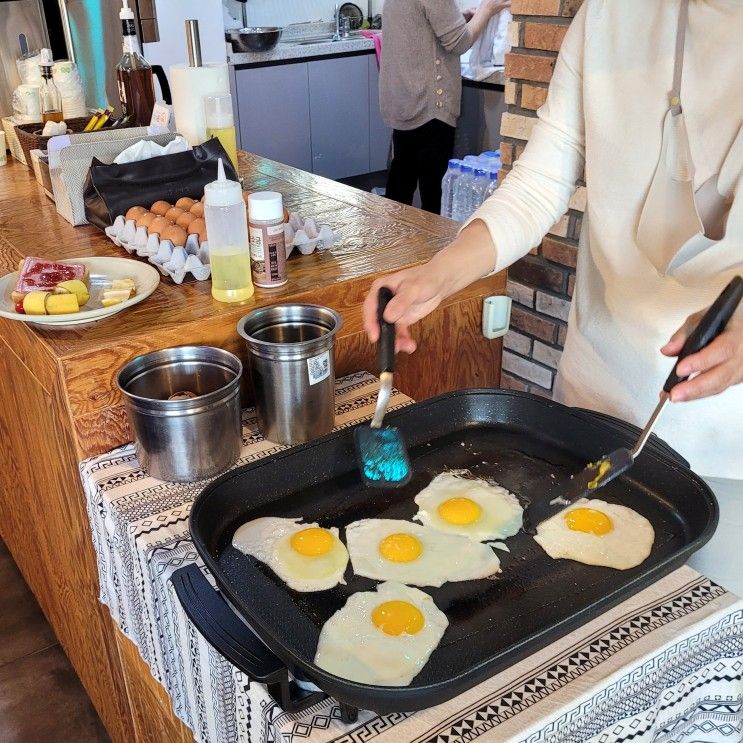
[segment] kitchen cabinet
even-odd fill
[[[233,66],[233,86],[235,91],[239,146],[251,152],[328,178],[337,179],[386,169],[392,132],[384,125],[379,108],[378,82],[379,76],[375,55],[363,53],[267,66]]]
[[[239,147],[267,158],[304,170],[312,172],[312,148],[310,132],[310,106],[307,63],[292,64],[238,70],[234,78],[238,112]]]
[[[381,115],[379,101],[379,72],[376,55],[371,55],[367,58],[369,87],[370,129],[369,145],[370,153],[370,172],[387,170],[390,153],[392,130],[385,125]]]
[[[345,57],[309,62],[310,126],[312,145],[312,173],[334,179],[357,175],[369,172],[369,133],[370,129],[369,114],[370,102],[368,72],[367,56]]]

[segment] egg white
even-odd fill
[[[376,591],[358,592],[350,596],[344,607],[331,616],[321,630],[315,658],[316,665],[337,676],[356,682],[384,686],[407,686],[425,665],[434,649],[438,646],[448,626],[448,621],[444,613],[439,610],[430,596],[420,590],[391,581],[380,584]],[[378,605],[388,601],[405,601],[416,606],[424,616],[425,624],[417,634],[388,635],[374,625],[371,614]]]
[[[348,525],[345,530],[346,542],[355,574],[378,580],[393,580],[408,585],[440,587],[446,581],[460,581],[484,578],[499,572],[500,568],[499,558],[489,546],[459,535],[444,533],[433,528],[402,520],[386,519],[364,519]],[[380,554],[379,545],[387,536],[400,533],[410,534],[420,542],[423,548],[419,557],[409,562],[396,562],[388,560]]]
[[[484,541],[502,539],[516,534],[520,530],[523,520],[523,509],[516,497],[503,487],[478,478],[464,477],[462,471],[452,471],[439,474],[414,498],[419,510],[414,518],[423,524],[444,532],[466,536],[477,541]],[[442,518],[438,513],[438,507],[451,498],[467,498],[477,503],[481,509],[480,518],[472,524],[458,525],[450,523]]]
[[[586,564],[608,567],[623,570],[638,566],[649,556],[654,542],[654,529],[647,519],[630,508],[596,499],[580,499],[563,511],[538,525],[534,539],[551,558],[558,559],[570,559]],[[572,530],[565,524],[565,514],[579,508],[589,508],[602,512],[612,521],[613,529],[605,535],[599,535]]]
[[[340,583],[346,583],[343,577],[348,561],[348,551],[338,537],[338,528],[326,529],[334,536],[333,545],[327,554],[315,556],[304,556],[294,550],[289,543],[294,534],[307,528],[318,527],[316,523],[297,523],[301,520],[273,517],[263,517],[248,522],[237,529],[233,537],[232,543],[235,548],[254,557],[267,565],[291,588],[300,592],[307,592],[327,590]]]

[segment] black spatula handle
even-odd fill
[[[702,350],[721,334],[743,298],[743,280],[742,276],[736,276],[725,288],[702,318],[697,326],[688,337],[678,357],[677,363],[668,378],[663,388],[668,394],[676,384],[683,381],[689,377],[681,377],[676,374],[676,369],[679,361],[690,355]]]
[[[392,290],[387,287],[380,287],[378,295],[378,318],[380,329],[380,335],[378,347],[378,356],[380,372],[394,372],[395,362],[395,325],[383,319],[385,310],[389,302],[394,296]]]

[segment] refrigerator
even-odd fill
[[[0,0],[0,117],[12,115],[12,93],[21,82],[15,62],[21,55],[18,35],[25,34],[29,50],[36,50],[49,46],[49,39],[44,11],[41,0]]]
[[[121,0],[58,0],[70,59],[76,63],[84,84],[88,108],[102,108],[109,104],[116,107],[116,114],[120,114],[119,97],[114,70],[122,55],[122,45],[121,22],[118,16],[122,6]],[[130,0],[129,5],[137,16],[137,0]]]

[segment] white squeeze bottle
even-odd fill
[[[208,238],[212,287],[212,296],[217,300],[223,302],[240,302],[253,296],[254,288],[252,281],[246,206],[244,201],[240,184],[225,178],[223,163],[220,157],[218,164],[218,179],[205,186],[204,216]]]

